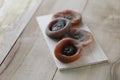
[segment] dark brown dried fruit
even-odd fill
[[[64,55],[69,56],[71,56],[75,54],[77,50],[77,49],[74,45],[70,44],[63,46],[61,53]]]
[[[80,13],[70,10],[63,10],[65,11],[57,12],[57,13],[53,15],[53,19],[58,18],[65,18],[71,21],[71,25],[74,26],[80,24],[82,21],[82,17]]]
[[[46,29],[46,33],[48,37],[49,36],[51,38],[55,39],[59,39],[63,38],[63,37],[68,31],[70,27],[70,21],[66,19],[62,18],[57,18],[59,19],[52,20],[48,25]]]

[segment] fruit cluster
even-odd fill
[[[81,52],[83,47],[90,45],[93,41],[93,38],[91,33],[85,30],[78,28],[76,28],[76,26],[82,23],[82,17],[80,13],[70,10],[65,10],[60,12],[59,12],[53,15],[52,20],[48,25],[46,29],[46,32],[47,36],[53,39],[57,39],[60,40],[57,44],[54,51],[55,57],[59,60],[64,63],[69,63],[74,61],[78,59],[79,57],[80,59]]]

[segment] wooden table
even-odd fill
[[[120,56],[120,14],[120,0],[68,0],[44,0],[37,11],[33,16],[32,18],[26,27],[24,31],[20,36],[21,42],[20,46],[16,53],[15,57],[6,69],[0,76],[0,80],[109,80],[111,79],[110,70],[111,66]],[[36,16],[39,16],[57,12],[58,11],[63,10],[66,9],[70,9],[77,10],[82,13],[83,19],[90,27],[89,27],[94,34],[94,35],[97,39],[98,42],[102,48],[109,59],[109,63],[105,63],[88,66],[75,69],[67,70],[63,71],[59,71],[56,66],[52,57],[49,53],[49,50],[41,32],[38,27],[38,25],[36,21]],[[120,72],[120,68],[118,64],[117,69],[115,69],[117,75],[118,75],[116,79],[119,78]]]

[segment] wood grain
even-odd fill
[[[25,27],[25,26],[30,19],[34,12],[35,12],[41,1],[42,0],[22,0],[24,1],[19,0],[15,1],[17,0],[0,0],[0,65],[4,59],[15,42],[18,37]],[[21,5],[22,3],[22,7]]]
[[[86,9],[84,13],[84,17],[85,21],[92,27],[90,27],[91,29],[94,33],[94,34],[97,38],[97,39],[103,48],[111,63],[118,59],[120,56],[119,57],[120,47],[120,26],[119,28],[120,22],[120,12],[119,10],[120,6],[120,2],[119,0],[111,1],[113,0],[108,1],[110,0],[103,1],[105,0],[98,1],[98,2],[94,0],[88,2],[90,3],[88,4]],[[98,9],[99,8],[101,9]]]
[[[119,58],[120,52],[120,29],[119,25],[120,17],[120,9],[119,11],[120,5],[120,0],[88,0],[88,3],[86,4],[86,0],[69,0],[69,2],[68,2],[64,0],[44,0],[43,4],[41,5],[36,13],[27,26],[21,37],[22,39],[22,44],[19,49],[15,57],[12,62],[4,72],[0,76],[0,80],[27,80],[25,79],[34,80],[110,80],[110,65]],[[57,71],[57,67],[56,69],[53,59],[50,56],[48,48],[45,42],[41,33],[41,31],[39,34],[39,29],[35,19],[36,16],[44,15],[46,14],[53,13],[66,8],[68,9],[72,9],[79,10],[81,13],[81,9],[84,4],[88,5],[82,10],[82,14],[84,21],[91,27],[89,27],[92,31],[97,39],[97,40],[108,57],[109,59],[110,64],[107,63],[99,64],[91,66],[84,67],[77,69],[68,70],[64,71]],[[117,76],[119,76],[120,72],[117,72]],[[64,5],[65,1],[66,3],[65,7]],[[30,64],[35,64],[33,65]],[[40,65],[43,64],[42,66]],[[120,69],[119,67],[118,70]]]
[[[26,27],[23,33],[20,38],[21,38],[21,43],[20,47],[17,52],[14,58],[7,68],[0,76],[0,80],[22,80],[20,79],[25,80],[27,79],[32,80],[52,80],[54,73],[56,70],[57,69],[52,58],[49,53],[49,49],[48,51],[47,46],[43,38],[41,33],[38,32],[40,32],[38,26],[37,28],[37,23],[35,17],[37,15],[41,13],[42,12],[38,10],[36,14],[35,14],[30,22],[27,26],[28,26],[30,27]],[[52,2],[48,0],[49,1],[46,1],[42,3],[44,4],[40,6],[42,7],[43,6],[47,3],[45,2]],[[44,51],[43,47],[47,48]],[[43,13],[45,13],[44,10]],[[34,62],[34,66],[33,64]],[[39,57],[36,57],[37,56]]]
[[[8,66],[13,59],[18,48],[19,48],[20,44],[20,40],[21,39],[17,40],[9,52],[9,53],[3,61],[1,66],[0,67],[0,73],[1,75],[3,71],[4,73],[4,71]]]

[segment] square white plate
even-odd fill
[[[96,42],[94,39],[94,43],[93,44],[89,46],[84,48],[83,51],[82,56],[77,60],[71,63],[67,63],[67,64],[61,62],[55,58],[54,53],[54,49],[56,45],[57,42],[48,37],[45,33],[45,30],[47,26],[51,20],[52,19],[52,15],[47,15],[43,16],[37,17],[37,21],[42,32],[47,43],[51,53],[49,54],[52,54],[53,57],[58,68],[58,69],[62,70],[64,69],[75,68],[88,65],[95,64],[107,61],[108,59],[101,48]],[[88,31],[90,31],[90,30],[87,25],[84,24],[79,27]]]

